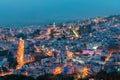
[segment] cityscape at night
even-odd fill
[[[85,1],[79,0],[50,0],[52,1],[46,0],[42,1],[42,0],[13,0],[0,0],[0,80],[120,80],[120,4],[120,0],[83,0]]]

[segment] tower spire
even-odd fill
[[[56,27],[55,21],[53,24],[53,27]]]

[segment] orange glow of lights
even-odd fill
[[[71,59],[73,58],[73,53],[69,51],[67,53],[68,58]]]
[[[18,47],[17,56],[17,60],[18,64],[16,68],[16,69],[20,69],[24,64],[24,40],[20,39],[18,43]]]
[[[4,76],[13,74],[13,72],[4,72],[6,73],[1,73],[0,76]]]
[[[35,44],[34,47],[36,52],[41,52],[41,51]]]
[[[108,60],[109,62],[109,60],[112,56],[114,51],[115,52],[120,52],[120,50],[118,49],[112,49],[107,51],[111,52],[110,53],[106,58],[104,62],[105,64]]]
[[[18,43],[18,47],[17,56],[17,61],[18,65],[16,66],[16,70],[19,69],[21,69],[24,64],[29,63],[35,61],[35,60],[34,56],[33,56],[27,60],[24,61],[24,40],[20,39]]]
[[[50,35],[51,33],[51,29],[49,27],[47,30],[47,35]]]
[[[62,68],[58,67],[54,69],[53,72],[54,75],[57,75],[62,73]]]
[[[80,79],[81,78],[81,74],[80,73],[76,73],[75,76],[75,78]]]
[[[83,73],[82,78],[83,78],[87,77],[89,72],[89,68],[85,66],[83,69]]]
[[[112,51],[106,58],[104,62],[107,63],[105,62],[109,61],[110,57],[111,59],[112,53]]]
[[[48,56],[52,56],[52,50],[49,50],[47,53]]]

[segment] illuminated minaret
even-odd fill
[[[16,68],[19,69],[24,65],[24,40],[21,39],[23,38],[20,38],[18,44],[17,59],[18,64]]]
[[[55,21],[53,24],[53,27],[56,27]]]

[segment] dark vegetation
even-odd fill
[[[34,78],[30,76],[18,75],[9,75],[2,77],[0,77],[0,80],[88,80],[92,78],[93,79],[94,77],[94,80],[120,80],[120,73],[118,72],[107,73],[104,71],[99,72],[96,76],[90,76],[86,78],[82,79],[79,79],[75,77],[76,75],[77,74],[69,75],[56,75],[56,76],[48,74],[41,76],[36,77],[38,78]]]

